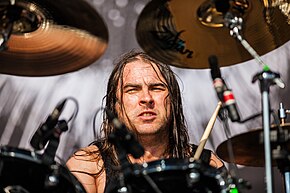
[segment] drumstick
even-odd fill
[[[222,103],[223,102],[219,101],[217,106],[209,122],[201,139],[197,149],[193,158],[194,160],[198,160],[199,159],[203,149],[210,134],[214,125],[216,118],[218,115],[218,113],[222,105]]]

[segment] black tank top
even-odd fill
[[[102,158],[104,162],[104,165],[106,173],[106,178],[105,193],[116,193],[117,188],[120,186],[120,182],[118,172],[112,167],[113,165],[111,157],[107,155],[103,152],[101,152]],[[173,165],[175,167],[184,167],[184,164],[185,166],[187,162],[186,158],[185,160],[179,159],[170,159],[170,157],[167,161],[165,158],[165,160],[169,165]],[[200,159],[203,163],[208,165],[210,160],[211,155],[211,151],[205,148],[202,152]],[[150,168],[150,164],[153,164],[151,165],[153,168],[154,164],[160,165],[161,160],[156,160],[158,161],[151,162],[148,163],[149,167],[147,168]],[[193,152],[195,152],[197,148],[197,146],[193,144],[190,146],[192,146]],[[97,142],[93,144],[99,147],[100,147],[101,143]]]

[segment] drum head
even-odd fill
[[[136,167],[134,170],[134,175],[130,176],[127,181],[128,187],[132,193],[151,193],[157,191],[153,188],[156,186],[161,192],[168,193],[175,193],[179,192],[184,193],[198,193],[221,192],[224,187],[221,186],[224,182],[216,169],[196,162],[189,162],[188,160],[178,159],[166,159],[147,163],[148,165]]]
[[[5,193],[13,192],[14,193],[85,193],[84,189],[74,176],[70,173],[68,169],[58,164],[48,165],[43,164],[40,158],[40,155],[34,153],[23,149],[19,149],[5,146],[0,148],[0,192]]]

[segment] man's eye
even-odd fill
[[[160,91],[164,91],[166,89],[163,87],[153,87],[152,90]]]
[[[133,89],[128,89],[124,92],[128,93],[131,93],[137,91],[137,89],[135,88],[131,88]]]

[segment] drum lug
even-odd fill
[[[45,187],[47,188],[51,188],[56,187],[59,183],[59,174],[60,176],[59,170],[59,166],[55,164],[53,165],[51,165],[51,170],[52,170],[50,174],[47,175],[45,182]]]
[[[200,175],[199,171],[192,169],[189,173],[187,177],[187,183],[189,187],[193,187],[193,185],[200,181]]]
[[[116,191],[119,193],[128,193],[129,191],[127,187],[125,186],[124,186],[120,188]]]

